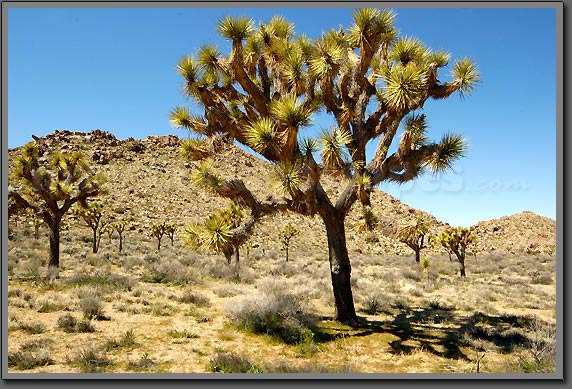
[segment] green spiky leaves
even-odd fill
[[[276,129],[276,127],[272,119],[266,117],[262,117],[248,125],[244,132],[247,143],[253,150],[262,154],[271,150],[276,151],[278,148]]]
[[[447,170],[452,169],[454,161],[464,156],[467,150],[467,140],[459,134],[446,133],[443,137],[441,141],[437,146],[436,151],[428,157],[425,161],[430,170],[434,173],[439,173]]]
[[[451,74],[458,89],[461,95],[461,96],[470,94],[473,90],[475,86],[480,80],[480,74],[477,69],[476,64],[472,61],[466,58],[459,60],[455,61]]]
[[[425,133],[427,127],[426,118],[425,114],[418,114],[412,113],[405,117],[405,130],[410,136],[411,147],[415,148],[424,145],[429,141]]]
[[[295,128],[306,126],[310,123],[311,115],[311,111],[305,108],[302,102],[298,100],[295,94],[289,94],[272,101],[270,105],[270,111],[273,117],[281,124],[288,127],[297,127]]]
[[[393,26],[396,16],[393,10],[383,10],[368,8],[355,9],[353,16],[354,25],[348,29],[349,41],[352,47],[357,47],[361,44],[370,44],[381,41],[388,41],[392,39],[396,32]]]
[[[385,87],[381,93],[381,96],[386,102],[391,109],[397,111],[401,110],[405,111],[418,104],[423,95],[425,88],[426,75],[423,68],[412,64],[405,66],[398,65],[380,75],[386,83]]]
[[[324,131],[321,135],[318,142],[321,149],[321,154],[322,162],[327,170],[339,171],[344,168],[349,158],[349,153],[346,146],[352,142],[352,136],[348,131],[335,128],[330,131]]]
[[[230,16],[226,16],[226,17],[220,20],[217,26],[217,29],[221,36],[234,41],[244,39],[248,37],[253,34],[254,28],[254,24],[252,19],[244,18],[238,18]]]
[[[202,160],[198,165],[191,173],[190,179],[192,183],[196,185],[215,192],[217,191],[221,184],[221,180],[215,173],[211,162],[207,160]]]
[[[238,205],[233,203],[229,208],[211,212],[202,223],[193,223],[188,225],[185,230],[185,240],[187,244],[193,247],[217,252],[221,252],[228,248],[233,243],[233,230],[239,226],[243,218],[243,209]]]
[[[421,63],[424,57],[426,50],[422,43],[417,39],[407,37],[397,40],[394,44],[388,54],[389,59],[393,60],[402,64],[402,65],[406,65],[410,62]]]
[[[212,154],[210,149],[208,145],[204,139],[196,138],[190,138],[190,139],[182,141],[180,145],[180,154],[183,160],[188,161],[194,161],[201,160],[208,157]]]
[[[300,186],[305,180],[303,173],[303,164],[297,161],[292,162],[288,161],[289,162],[283,162],[277,163],[274,167],[273,174],[274,188],[284,194],[292,194],[300,190]]]
[[[177,71],[187,82],[192,83],[196,82],[198,78],[199,72],[199,65],[194,59],[191,55],[187,55],[180,60],[177,66]]]

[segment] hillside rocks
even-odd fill
[[[181,226],[204,219],[210,212],[228,205],[228,200],[213,196],[191,184],[189,178],[190,169],[194,164],[180,160],[178,147],[181,140],[174,135],[160,136],[149,136],[142,140],[131,138],[119,141],[112,133],[96,129],[89,133],[75,132],[64,130],[55,132],[42,138],[35,137],[44,154],[59,150],[65,152],[80,151],[93,161],[94,170],[103,172],[108,179],[108,192],[98,200],[109,205],[108,209],[124,217],[132,217],[137,228],[144,234],[146,227],[160,220],[173,221]],[[555,250],[556,221],[527,212],[518,214],[478,223],[475,227],[479,251],[493,251],[504,253],[552,254]],[[412,249],[394,239],[395,233],[401,224],[413,219],[417,211],[384,192],[375,190],[371,197],[372,208],[380,221],[378,228],[372,233],[356,234],[354,227],[361,215],[360,205],[355,203],[346,220],[346,230],[349,252],[377,255],[413,255]],[[310,218],[288,213],[263,218],[262,223],[256,227],[252,242],[267,250],[280,250],[277,236],[279,229],[289,223],[296,225],[303,233],[292,243],[294,248],[327,254],[327,243],[325,229],[319,217]],[[215,153],[212,159],[213,167],[223,178],[241,178],[259,199],[275,194],[269,182],[271,174],[271,165],[233,145],[227,144]],[[345,188],[346,180],[329,178],[323,181],[324,190],[335,196]],[[432,222],[431,234],[438,234],[449,225],[441,222],[431,215],[423,212]],[[13,168],[13,157],[20,152],[17,148],[9,150],[9,171]],[[444,253],[438,245],[426,252]]]

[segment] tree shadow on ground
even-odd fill
[[[321,342],[325,342],[340,338],[369,336],[375,334],[389,334],[398,338],[389,342],[392,354],[410,354],[417,350],[423,350],[441,357],[471,361],[462,349],[473,348],[475,343],[483,342],[503,353],[509,353],[517,346],[525,344],[528,339],[524,334],[534,319],[523,316],[509,315],[493,316],[478,312],[468,316],[458,315],[451,309],[430,307],[414,309],[400,309],[394,312],[394,318],[387,320],[371,320],[361,317],[359,323],[353,326],[337,325],[330,321],[328,325],[317,332],[315,339]]]

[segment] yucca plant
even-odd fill
[[[286,255],[286,261],[289,261],[289,252],[290,242],[292,239],[300,234],[300,230],[291,224],[287,224],[286,226],[279,230],[279,239],[283,249]]]
[[[231,264],[232,256],[234,254],[237,268],[240,263],[240,248],[247,240],[251,232],[253,225],[249,224],[241,226],[244,214],[242,207],[236,203],[232,203],[228,208],[211,212],[202,223],[190,223],[185,229],[185,241],[190,247],[223,253],[229,265]]]
[[[163,221],[162,222],[158,222],[153,224],[151,227],[151,235],[157,239],[157,250],[160,251],[162,238],[166,232],[167,227],[167,223]]]
[[[117,232],[119,236],[119,250],[120,254],[122,252],[123,244],[123,234],[128,224],[128,220],[120,220],[116,221],[111,224],[112,230],[113,232],[113,230],[117,231]]]
[[[36,214],[32,209],[28,209],[26,213],[26,217],[29,219],[29,223],[33,226],[34,230],[34,238],[35,240],[39,239],[39,229],[42,224],[44,224],[44,222],[41,217],[41,216]]]
[[[460,276],[465,278],[466,274],[465,261],[467,247],[475,244],[477,240],[477,236],[473,234],[471,229],[462,227],[447,227],[439,236],[439,241],[444,248],[450,253],[454,253],[460,265]]]
[[[296,35],[292,24],[281,16],[256,24],[251,19],[226,16],[217,26],[218,32],[231,43],[229,53],[207,45],[179,62],[178,71],[185,81],[184,93],[204,107],[200,121],[194,121],[188,111],[178,109],[171,123],[212,139],[228,139],[251,149],[276,166],[275,175],[279,196],[260,200],[239,179],[221,179],[210,164],[198,164],[191,175],[194,182],[249,209],[245,224],[256,224],[262,217],[288,210],[306,216],[319,215],[325,224],[328,240],[330,266],[337,320],[345,322],[357,321],[351,287],[351,267],[346,245],[344,220],[354,203],[359,201],[363,207],[370,206],[370,192],[383,181],[403,183],[414,179],[425,172],[439,173],[452,168],[453,162],[465,154],[467,141],[459,135],[447,134],[438,142],[430,141],[426,131],[428,120],[422,112],[425,102],[431,99],[444,99],[456,92],[464,96],[472,92],[479,81],[479,74],[473,62],[467,59],[456,60],[451,73],[452,79],[443,83],[438,71],[449,63],[452,55],[443,51],[433,51],[416,38],[401,36],[395,26],[396,14],[391,10],[363,8],[354,11],[352,26],[327,30],[316,39]],[[335,119],[335,125],[314,139],[303,136],[304,128],[311,125],[313,113],[321,109]],[[333,175],[343,187],[337,199],[329,198],[320,181],[327,174]],[[373,141],[379,143],[372,158],[366,157],[366,146]],[[401,128],[403,136],[396,136]],[[398,147],[391,147],[400,139]]]
[[[86,208],[80,208],[76,210],[76,214],[84,221],[86,226],[92,229],[93,236],[92,241],[92,249],[93,253],[97,253],[99,249],[99,245],[101,240],[101,237],[106,230],[109,223],[103,212],[104,208],[104,205],[100,203],[92,203]]]
[[[425,243],[428,243],[428,236],[431,226],[431,221],[422,215],[416,215],[415,219],[414,221],[403,226],[398,231],[398,239],[403,243],[410,247],[415,252],[415,259],[417,263],[420,263],[420,254],[421,250],[427,247]]]
[[[104,176],[93,172],[82,154],[78,152],[70,154],[57,152],[48,156],[47,163],[40,160],[40,146],[35,142],[31,142],[22,147],[20,155],[15,158],[16,169],[10,179],[8,194],[9,204],[7,213],[12,214],[24,209],[30,209],[44,221],[49,229],[50,252],[48,265],[50,274],[58,275],[53,269],[59,269],[60,230],[63,217],[73,205],[77,203],[84,208],[88,206],[87,200],[97,196],[103,192]]]
[[[165,231],[170,240],[172,247],[174,244],[174,236],[177,229],[177,224],[175,223],[167,223],[165,227]]]

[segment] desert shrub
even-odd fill
[[[79,304],[85,318],[90,319],[102,320],[106,318],[103,312],[103,305],[101,295],[98,289],[94,288],[90,288],[84,289],[80,292],[80,300]]]
[[[378,313],[388,312],[390,308],[388,302],[387,297],[378,293],[373,293],[375,294],[370,294],[365,296],[363,300],[363,312],[371,315],[375,315]]]
[[[95,328],[89,319],[85,318],[81,320],[76,319],[75,317],[68,313],[58,318],[57,325],[60,328],[65,332],[72,333],[90,333],[95,332]]]
[[[26,370],[34,368],[40,366],[45,366],[54,364],[54,360],[51,358],[49,350],[45,348],[38,348],[40,349],[28,350],[21,350],[17,352],[8,353],[8,367],[14,367],[21,370]]]
[[[446,303],[433,299],[435,300],[430,300],[427,304],[429,308],[436,310],[441,310],[448,311],[453,310],[456,308],[454,306],[448,305]]]
[[[41,338],[39,339],[33,339],[21,345],[20,348],[21,351],[32,351],[47,348],[52,344],[55,342],[51,339],[45,338]]]
[[[416,281],[414,282],[418,282],[422,279],[420,274],[416,271],[408,269],[404,269],[402,272],[402,276],[406,279]]]
[[[152,263],[149,267],[149,271],[143,278],[145,282],[160,283],[166,283],[178,285],[186,285],[195,282],[195,278],[191,270],[175,259],[161,259],[160,261]]]
[[[109,340],[104,344],[103,349],[106,351],[110,351],[119,348],[135,348],[138,344],[136,340],[135,335],[132,329],[125,332],[119,339],[113,339]]]
[[[246,357],[231,353],[217,353],[210,361],[207,367],[207,370],[218,373],[261,373],[263,372],[261,368],[254,364]]]
[[[41,313],[45,313],[54,312],[61,310],[63,307],[59,304],[49,299],[41,301],[38,305],[37,312]]]
[[[136,286],[137,281],[129,277],[124,276],[112,273],[111,270],[100,271],[98,268],[93,271],[88,271],[82,270],[76,273],[67,281],[70,286],[94,286],[99,288],[102,292],[104,291],[108,292],[115,291],[132,290],[132,288]]]
[[[30,334],[38,334],[43,333],[47,331],[46,327],[43,323],[39,322],[32,322],[30,323],[19,323],[19,328],[24,331]]]
[[[539,320],[534,320],[528,327],[527,339],[517,353],[517,360],[513,367],[522,372],[529,373],[548,373],[556,371],[556,338],[555,327],[548,323],[543,322]]]
[[[179,302],[184,303],[189,303],[193,304],[197,306],[209,306],[210,302],[210,300],[206,297],[199,294],[196,294],[190,291],[185,291],[182,295],[178,300]]]
[[[550,285],[554,282],[553,281],[551,274],[547,272],[533,271],[529,272],[529,274],[531,278],[531,283],[533,284]]]
[[[186,329],[179,330],[175,329],[171,329],[168,333],[170,336],[176,339],[181,339],[183,338],[187,339],[191,339],[198,338],[199,336],[193,332]]]
[[[130,370],[135,371],[139,371],[146,370],[155,366],[157,364],[150,357],[147,353],[144,353],[140,358],[139,360],[135,362],[131,361],[127,364],[127,369]]]
[[[153,315],[158,316],[171,316],[175,314],[178,310],[176,306],[165,303],[161,303],[157,302],[158,303],[154,303],[151,307],[151,311]]]
[[[404,311],[408,311],[411,309],[409,301],[403,297],[399,297],[395,299],[391,305],[393,307],[400,310]]]
[[[315,316],[304,312],[307,308],[301,296],[288,293],[281,293],[283,289],[278,288],[270,290],[264,290],[256,295],[245,297],[240,301],[233,304],[227,311],[227,316],[241,328],[259,334],[267,334],[279,338],[289,345],[311,340],[313,336],[312,330],[315,326],[316,320]]]
[[[281,361],[281,362],[269,364],[264,365],[263,369],[265,373],[354,373],[357,371],[348,364],[337,365],[332,367],[325,366],[315,363],[305,363],[299,366],[293,366],[285,361]]]
[[[87,373],[99,373],[103,372],[113,364],[108,358],[108,357],[98,350],[93,348],[88,348],[79,351],[74,358],[69,361],[70,363],[79,367],[82,372]]]

